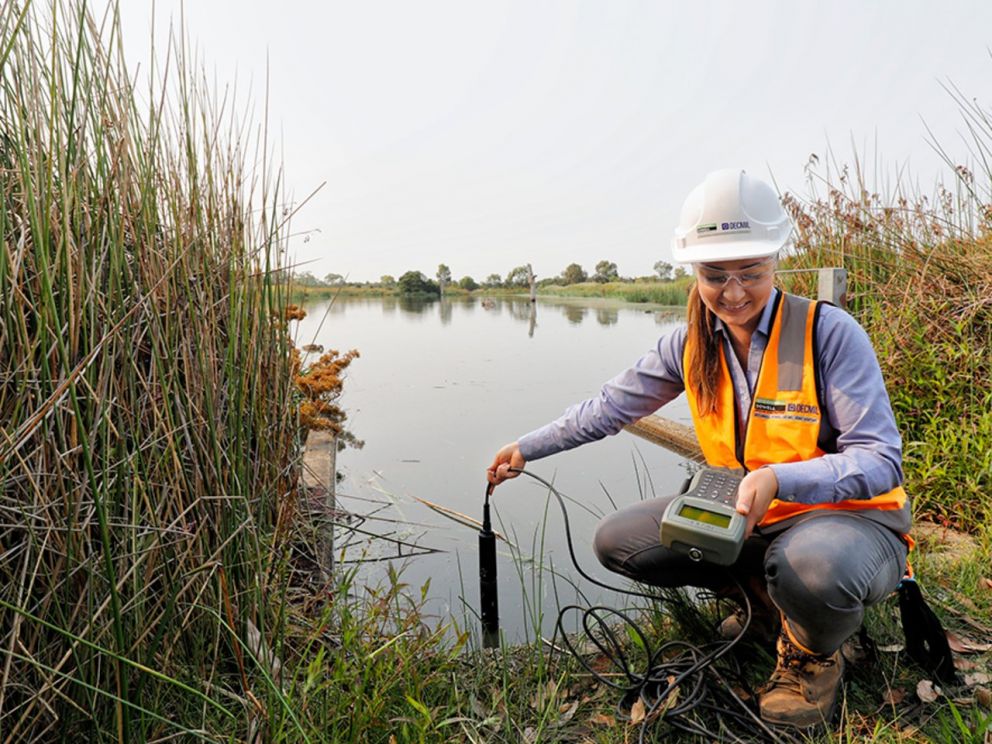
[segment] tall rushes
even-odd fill
[[[798,226],[797,250],[790,260],[792,267],[844,266],[849,272],[849,307],[873,339],[904,440],[904,462],[908,487],[915,499],[917,514],[973,530],[990,515],[988,496],[992,491],[992,203],[992,172],[987,168],[977,174],[949,160],[948,186],[939,185],[930,196],[911,190],[905,174],[886,189],[871,185],[859,161],[853,169],[810,162],[810,194],[804,199],[790,195],[785,198]],[[979,110],[970,110],[986,127],[971,127],[975,139],[973,152],[986,153],[992,141],[992,129]]]
[[[268,637],[275,617],[266,596],[278,596],[282,574],[277,538],[292,505],[296,420],[292,409],[289,346],[282,311],[284,288],[277,280],[285,219],[269,175],[253,176],[242,158],[251,133],[197,82],[180,43],[170,50],[169,94],[156,84],[138,96],[123,63],[117,18],[92,19],[81,1],[67,0],[53,10],[21,9],[8,2],[0,26],[0,107],[0,593],[0,737],[7,742],[90,736],[136,742],[177,733],[206,737],[258,712],[267,682],[241,644],[249,621]]]

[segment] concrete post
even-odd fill
[[[846,305],[847,277],[846,269],[840,268],[820,268],[818,272],[818,299],[828,301],[843,309]]]
[[[315,513],[320,525],[318,532],[318,560],[324,581],[330,581],[334,570],[334,545],[333,524],[336,513],[336,462],[337,442],[335,434],[325,431],[309,431],[305,445],[303,468],[303,483],[311,497],[311,514]]]

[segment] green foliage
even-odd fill
[[[659,259],[654,265],[653,269],[661,280],[666,280],[671,278],[673,268],[672,264]]]
[[[333,588],[334,601],[323,606],[312,620],[314,627],[326,629],[321,633],[290,632],[284,640],[283,653],[294,660],[293,671],[267,706],[270,713],[263,739],[274,742],[297,742],[305,735],[315,741],[355,742],[387,741],[392,733],[401,741],[446,741],[459,703],[451,694],[452,675],[463,673],[462,651],[469,636],[444,624],[434,628],[421,611],[427,587],[418,600],[412,597],[408,587],[391,568],[383,585],[357,587],[354,572],[344,573]],[[289,712],[297,712],[302,721],[297,726]]]
[[[396,284],[396,279],[391,275],[382,275],[379,282],[381,286],[388,288],[393,288]]]
[[[989,734],[992,730],[992,714],[984,714],[979,710],[959,709],[952,700],[947,700],[947,711],[941,711],[937,719],[940,730],[940,740],[965,744],[986,744],[989,740]]]
[[[397,285],[397,290],[400,294],[409,296],[410,295],[436,296],[440,293],[439,285],[426,277],[419,271],[408,271],[399,278]]]
[[[473,291],[479,288],[478,283],[470,276],[464,276],[459,280],[458,285],[459,287],[468,291]]]
[[[570,263],[562,272],[560,283],[564,285],[569,285],[581,283],[587,281],[588,277],[586,273],[580,265],[576,263]]]
[[[617,264],[606,260],[600,260],[595,267],[595,272],[592,278],[593,281],[603,283],[617,281],[619,278]]]
[[[508,273],[504,282],[503,286],[508,287],[529,287],[530,265],[522,265],[514,268]]]
[[[294,284],[304,287],[315,287],[324,286],[325,282],[318,278],[310,271],[303,271],[299,272],[294,272],[292,279]]]
[[[502,278],[498,273],[493,273],[488,275],[484,282],[482,286],[486,288],[498,288],[503,286]]]

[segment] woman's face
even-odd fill
[[[774,280],[775,257],[760,259],[747,259],[732,261],[694,264],[698,290],[703,303],[732,330],[752,333],[756,328],[762,311],[768,301],[772,291]]]

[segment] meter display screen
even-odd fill
[[[724,528],[729,528],[731,521],[731,516],[715,512],[684,504],[678,512],[678,516],[688,519]]]

